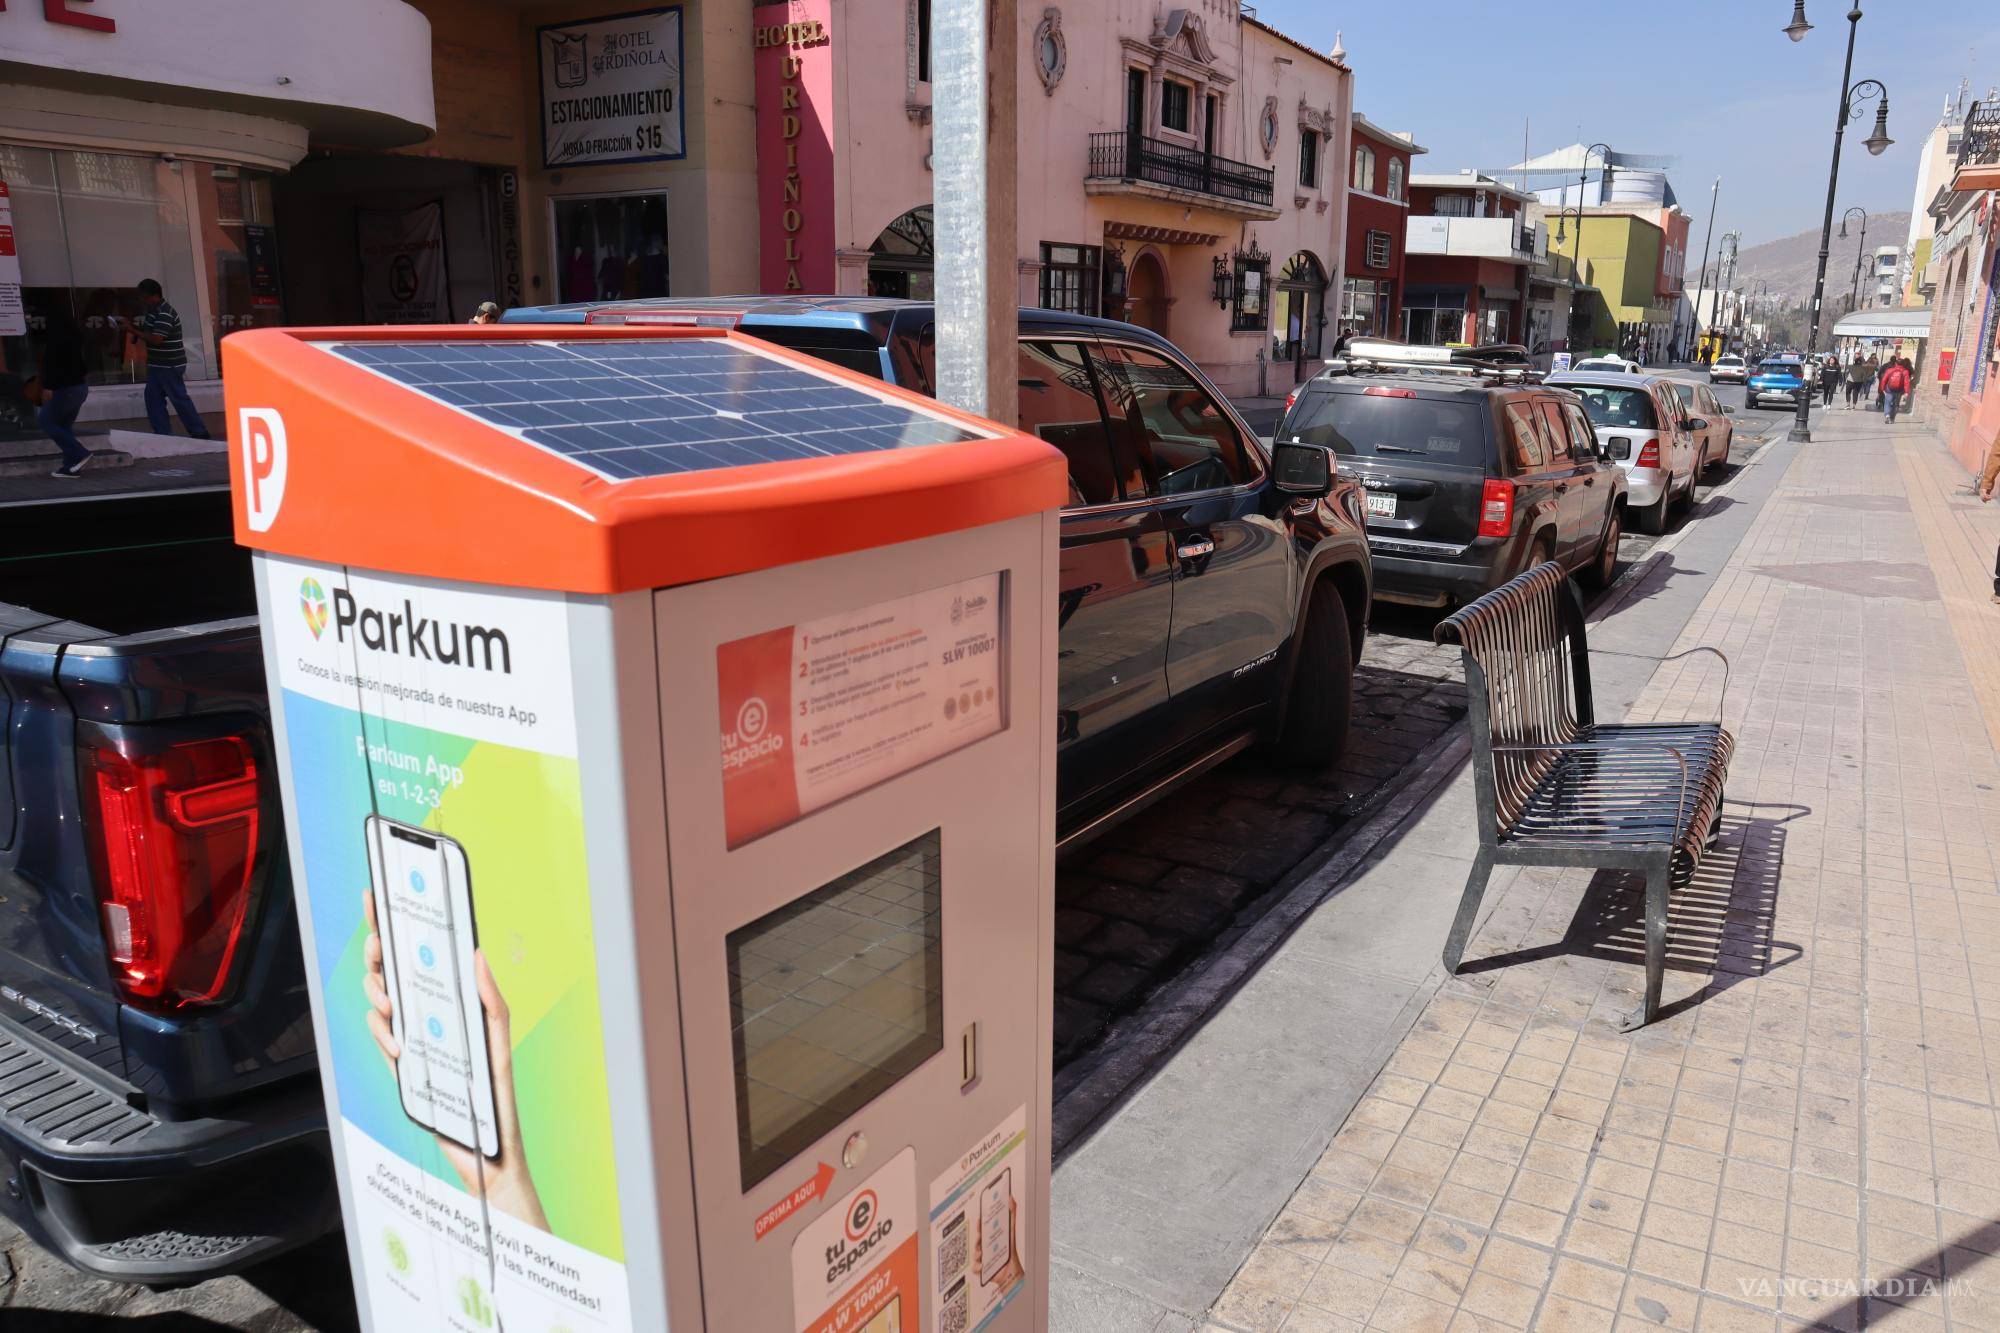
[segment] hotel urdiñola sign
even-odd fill
[[[757,22],[754,26],[761,290],[769,293],[834,291],[831,0],[792,0],[756,6],[756,17],[784,14],[786,22]]]

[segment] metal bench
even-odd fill
[[[1584,615],[1580,599],[1561,567],[1552,561],[1531,569],[1439,622],[1433,638],[1462,649],[1473,741],[1479,848],[1442,956],[1447,972],[1456,974],[1491,872],[1496,865],[1585,866],[1645,871],[1645,992],[1643,1006],[1622,1025],[1627,1032],[1652,1021],[1658,1013],[1664,973],[1669,892],[1688,883],[1717,834],[1733,737],[1719,723],[1600,725],[1594,719]],[[1714,648],[1696,648],[1661,661],[1708,652],[1723,660],[1723,697],[1728,688],[1728,659]]]

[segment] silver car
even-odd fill
[[[1717,357],[1708,370],[1710,382],[1744,383],[1748,376],[1747,364],[1740,354],[1728,353]]]
[[[1665,532],[1674,504],[1693,500],[1700,463],[1700,438],[1709,426],[1705,419],[1686,416],[1673,381],[1664,376],[1601,371],[1574,371],[1547,377],[1548,386],[1564,388],[1580,396],[1605,455],[1624,469],[1628,483],[1627,508],[1637,526],[1653,535]]]

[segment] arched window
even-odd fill
[[[1404,198],[1405,174],[1405,166],[1401,158],[1391,158],[1389,163],[1387,192],[1390,199],[1400,201]]]
[[[1374,150],[1366,145],[1357,145],[1354,156],[1353,186],[1365,192],[1373,193],[1375,189],[1375,172],[1376,156]]]

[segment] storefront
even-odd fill
[[[304,157],[313,138],[330,135],[359,148],[383,148],[420,141],[433,127],[429,31],[421,14],[402,3],[371,6],[365,23],[341,7],[276,7],[243,0],[183,0],[172,6],[101,0],[86,11],[57,4],[0,9],[0,181],[5,181],[20,269],[19,309],[1,298],[0,347],[0,439],[35,433],[30,397],[51,339],[70,339],[81,349],[92,392],[82,419],[88,423],[141,418],[145,358],[142,345],[119,325],[140,312],[135,286],[155,277],[184,322],[188,385],[199,407],[220,410],[218,342],[233,329],[286,321],[272,182]],[[217,61],[219,34],[225,34],[230,61]]]

